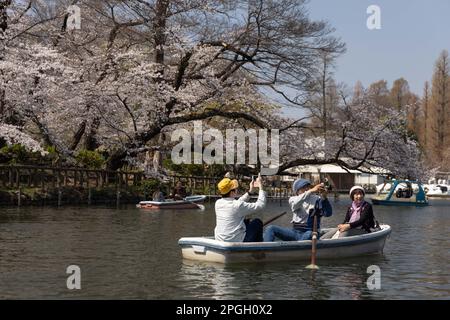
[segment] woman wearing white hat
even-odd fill
[[[338,225],[337,228],[331,230],[321,237],[321,239],[331,238],[339,230],[339,238],[349,236],[357,235],[371,232],[371,228],[375,228],[375,222],[372,205],[364,200],[365,192],[361,186],[353,186],[349,193],[352,203],[348,209],[343,223]]]

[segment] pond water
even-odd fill
[[[377,220],[392,226],[392,232],[386,243],[383,254],[339,261],[318,261],[321,270],[313,273],[305,268],[305,262],[285,262],[226,266],[183,260],[177,242],[180,237],[212,235],[215,224],[213,203],[206,203],[206,210],[153,211],[138,209],[132,205],[120,207],[40,207],[0,208],[0,299],[289,299],[450,299],[450,200],[431,200],[431,206],[422,208],[373,206]],[[334,226],[342,221],[348,202],[343,195],[340,201],[332,202],[334,215],[322,221],[323,228]],[[66,268],[70,265],[78,265],[81,271],[81,290],[68,290]],[[369,291],[366,282],[371,273],[366,270],[373,264],[381,269],[381,289]],[[262,217],[266,220],[287,209],[287,203],[270,202]],[[290,214],[272,223],[289,227]]]

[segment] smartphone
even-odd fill
[[[255,180],[259,177],[256,175],[252,175],[252,181],[257,181]]]

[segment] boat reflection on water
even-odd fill
[[[222,264],[210,262],[202,262],[183,259],[180,274],[180,280],[184,283],[183,287],[194,294],[196,298],[205,299],[265,299],[262,293],[266,290],[257,290],[263,280],[263,272],[251,268],[251,266],[226,266]],[[252,281],[250,288],[248,284],[249,277]]]
[[[195,261],[183,259],[177,282],[183,289],[187,295],[201,299],[213,299],[217,300],[228,299],[278,299],[289,300],[348,299],[352,300],[380,298],[379,294],[380,290],[370,290],[367,286],[367,280],[373,273],[368,273],[367,268],[372,265],[385,265],[385,258],[381,256],[370,256],[362,259],[358,258],[341,261],[318,261],[320,268],[317,272],[305,268],[305,262],[280,263],[275,262],[260,264],[239,264],[227,265],[210,262]]]

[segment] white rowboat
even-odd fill
[[[185,237],[178,240],[182,253],[183,259],[222,263],[226,264],[233,263],[280,261],[294,261],[301,260],[308,261],[311,256],[311,240],[295,241],[253,242],[224,242],[216,240],[212,237]],[[371,254],[377,254],[382,253],[386,239],[392,231],[390,225],[380,225],[381,229],[371,233],[335,239],[328,239],[318,240],[317,245],[317,258],[319,262],[322,259],[338,259],[361,256]],[[322,234],[330,229],[322,229]]]

